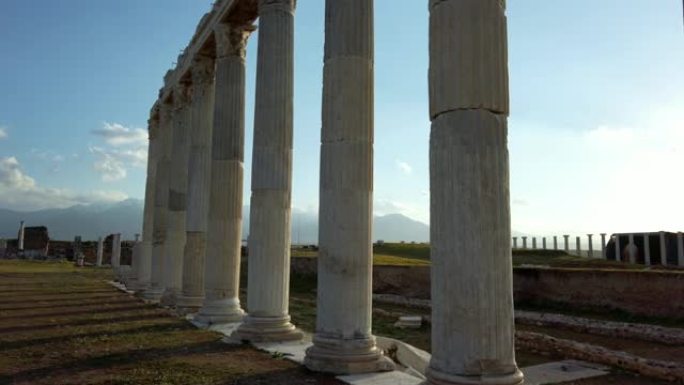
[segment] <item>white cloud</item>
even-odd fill
[[[2,157],[0,161],[0,206],[16,210],[36,210],[48,208],[61,208],[68,207],[78,204],[87,204],[101,202],[114,202],[123,200],[127,198],[125,193],[117,191],[95,191],[83,193],[77,193],[70,190],[44,187],[36,183],[35,179],[24,173],[18,160],[14,157]]]
[[[118,123],[111,123],[105,122],[102,128],[93,130],[92,133],[96,135],[104,138],[107,143],[113,146],[132,145],[142,146],[147,144],[148,136],[146,130],[139,128],[133,128],[127,127]]]
[[[111,182],[123,179],[127,176],[127,171],[124,163],[116,154],[98,147],[91,147],[90,150],[97,158],[93,166],[95,171],[99,173],[104,182]]]
[[[5,127],[0,126],[0,140],[4,139],[8,137],[7,130]]]
[[[409,164],[405,162],[398,159],[396,159],[395,162],[396,166],[400,171],[406,175],[408,175],[412,174],[413,169],[412,168]]]
[[[511,157],[512,196],[525,196],[528,205],[513,205],[513,229],[530,234],[562,234],[582,235],[603,232],[681,231],[684,206],[679,204],[684,186],[681,170],[684,159],[684,117],[680,114],[684,107],[684,101],[668,107],[643,108],[651,113],[646,118],[632,121],[628,124],[602,124],[585,131],[565,132],[548,128],[535,129],[515,124],[516,135],[512,136]]]
[[[96,146],[91,146],[89,150],[96,158],[93,164],[94,170],[100,174],[102,180],[106,182],[112,182],[121,180],[126,178],[128,174],[128,168],[133,167],[145,167],[147,162],[147,148],[148,138],[147,133],[144,129],[126,127],[117,123],[104,123],[103,127],[92,131],[92,133],[102,138],[109,146],[102,147]]]

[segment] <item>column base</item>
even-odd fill
[[[155,302],[159,302],[164,292],[164,288],[153,287],[149,287],[141,294],[141,298],[148,301]]]
[[[395,365],[392,360],[384,356],[382,352],[375,346],[375,338],[346,340],[334,338],[328,338],[315,335],[313,339],[314,345],[307,349],[304,364],[309,370],[340,375],[390,371],[395,370]]]
[[[181,293],[179,289],[176,289],[166,288],[163,293],[160,299],[160,304],[163,306],[169,306],[171,307],[176,305],[178,297],[182,294]]]
[[[194,319],[198,322],[208,324],[208,325],[241,322],[244,316],[244,311],[240,308],[239,299],[235,298],[230,299],[212,300],[205,300],[197,315]]]
[[[199,311],[202,306],[204,302],[204,296],[187,296],[182,294],[177,297],[176,303],[176,307],[180,313],[185,314],[195,313]]]
[[[252,342],[273,342],[296,341],[303,339],[303,333],[292,324],[289,316],[281,317],[254,317],[248,315],[244,317],[243,322],[238,329],[233,335],[236,339]]]
[[[524,381],[524,377],[522,372],[516,368],[515,372],[507,374],[496,374],[476,376],[465,376],[453,375],[437,371],[427,367],[426,374],[427,379],[422,385],[521,385]]]

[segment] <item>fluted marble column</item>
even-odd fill
[[[589,258],[593,258],[593,234],[587,234],[588,240],[588,256]]]
[[[517,237],[513,237],[513,248],[516,249],[518,248],[517,239],[518,239]]]
[[[553,236],[553,246],[554,250],[558,250],[558,247],[557,236]]]
[[[569,235],[563,235],[564,239],[564,251],[567,253],[569,253]]]
[[[614,237],[615,237],[614,241],[615,247],[615,260],[617,261],[621,261],[622,259],[622,249],[620,243],[620,235],[615,233]]]
[[[601,233],[601,254],[603,259],[607,259],[606,250],[606,233]]]
[[[582,256],[581,251],[581,238],[578,236],[576,236],[576,253],[578,256]]]
[[[150,279],[150,283],[142,297],[151,301],[159,301],[164,291],[163,267],[165,260],[165,244],[167,224],[169,177],[172,141],[173,141],[173,133],[171,116],[172,108],[169,103],[161,103],[159,114],[159,148],[155,181],[155,190],[154,207],[151,268]]]
[[[239,299],[239,282],[243,188],[245,82],[245,58],[246,42],[254,26],[240,25],[220,24],[215,29],[217,57],[216,64],[215,103],[214,102],[211,162],[211,181],[208,189],[209,195],[208,233],[204,274],[204,301],[196,319],[208,323],[225,323],[240,321],[243,315]]]
[[[102,237],[100,237],[99,236],[97,245],[96,262],[96,266],[102,266],[103,258],[104,246],[104,242]]]
[[[254,341],[276,341],[301,339],[302,335],[290,322],[289,309],[289,296],[291,221],[294,67],[294,22],[295,0],[259,0],[258,54],[253,152],[252,157],[252,192],[250,208],[248,303],[248,313],[238,331],[239,339]]]
[[[430,0],[430,115],[432,122],[430,142],[431,236],[432,357],[426,375],[430,384],[520,384],[524,379],[515,362],[512,273],[512,261],[508,240],[511,235],[508,155],[507,142],[508,88],[506,15],[503,2],[499,0]]]
[[[527,238],[528,237],[524,236],[522,238],[522,247],[523,249],[527,249]]]
[[[651,263],[650,242],[650,233],[646,233],[643,235],[644,247],[644,263],[646,266],[650,266],[652,262]]]
[[[182,294],[177,306],[188,312],[194,312],[201,307],[204,297],[204,281],[205,255],[207,248],[207,240],[209,205],[212,171],[211,159],[214,104],[214,95],[215,59],[204,56],[200,56],[195,59],[191,69],[192,82],[191,137],[190,142],[191,146],[187,166],[188,171],[187,188],[186,244],[184,250],[182,280]]]
[[[143,230],[140,254],[138,259],[133,261],[136,267],[137,283],[136,290],[142,293],[147,289],[150,283],[150,278],[152,262],[152,246],[155,198],[155,186],[157,165],[159,153],[159,147],[158,133],[159,127],[158,112],[155,112],[148,122],[148,135],[149,139],[148,148],[147,173],[145,192],[145,199],[143,213]]]
[[[175,306],[182,289],[184,254],[186,242],[186,199],[188,184],[188,162],[192,129],[189,118],[191,114],[190,97],[191,87],[186,83],[182,83],[175,86],[173,90],[173,108],[172,123],[173,137],[171,147],[171,152],[167,202],[168,206],[167,221],[167,230],[165,244],[165,259],[163,267],[165,288],[160,303],[166,306]]]
[[[532,240],[532,249],[537,249],[537,242],[536,237],[533,237]]]
[[[112,266],[117,274],[117,275],[120,273],[116,270],[120,268],[121,248],[121,233],[112,234],[111,262]]]
[[[304,363],[311,370],[335,373],[354,373],[393,369],[393,365],[377,347],[371,330],[372,290],[372,251],[373,127],[374,98],[373,85],[374,67],[373,50],[373,0],[326,0],[325,21],[325,45],[323,79],[322,133],[320,180],[318,282],[316,333],[313,338],[313,346],[307,349]]]
[[[547,249],[546,237],[542,237],[542,249],[545,250]]]

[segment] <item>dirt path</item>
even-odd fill
[[[341,384],[331,377],[315,375],[288,361],[277,359],[248,347],[232,347],[220,342],[221,334],[200,330],[160,309],[117,291],[103,282],[109,272],[90,269],[78,270],[67,264],[46,264],[6,261],[0,261],[0,384],[162,384]]]

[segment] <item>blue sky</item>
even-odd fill
[[[684,30],[680,0],[512,0],[508,2],[511,93],[512,106],[509,127],[513,229],[538,234],[665,230],[682,230],[684,178]],[[105,1],[83,0],[4,0],[0,6],[0,145],[0,207],[27,210],[144,196],[145,156],[144,128],[163,76],[190,39],[201,16],[212,3],[187,0],[131,0]],[[376,76],[375,209],[377,215],[398,212],[427,223],[429,219],[428,144],[429,124],[427,111],[428,21],[427,0],[376,0]],[[324,1],[299,0],[296,21],[296,58],[294,206],[296,210],[317,211]],[[257,33],[253,35],[248,45],[247,136],[246,166],[250,165]]]

